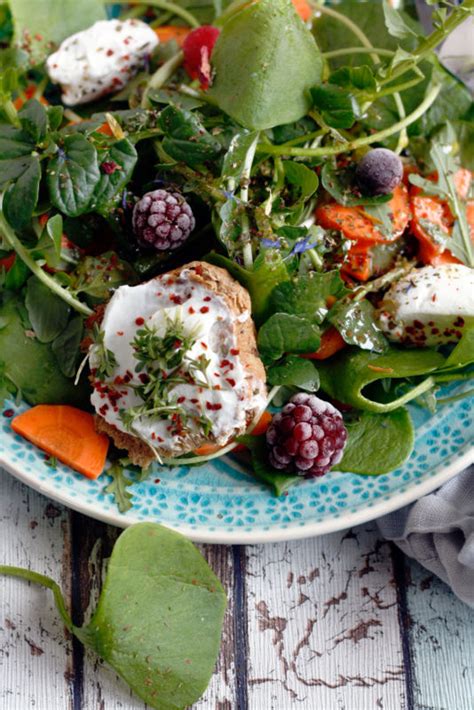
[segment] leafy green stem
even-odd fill
[[[474,13],[474,0],[464,0],[464,2],[453,10],[444,23],[442,27],[437,28],[412,51],[409,59],[399,62],[381,83],[388,83],[405,73],[427,56],[441,43],[444,38],[448,35],[468,17],[468,15]]]
[[[189,24],[191,27],[196,28],[200,26],[200,23],[194,15],[176,3],[170,2],[167,0],[146,0],[146,5],[170,12],[179,17]],[[144,3],[140,0],[104,0],[104,4],[116,4],[137,5],[135,4],[143,5]]]
[[[466,391],[459,394],[448,397],[437,399],[436,403],[439,405],[444,405],[456,402],[466,398],[474,395],[474,388]]]
[[[66,628],[71,632],[74,633],[74,626],[67,610],[61,590],[58,584],[53,580],[46,576],[30,570],[7,565],[0,565],[0,574],[20,578],[30,582],[44,586],[52,591],[57,608]]]
[[[335,145],[329,145],[313,148],[309,148],[289,147],[265,144],[259,144],[257,147],[257,153],[267,153],[275,155],[281,155],[309,157],[336,155],[340,153],[354,150],[360,147],[382,141],[410,125],[426,112],[436,99],[441,89],[441,85],[433,85],[426,95],[424,99],[412,113],[389,127],[385,129],[370,135],[361,137],[347,143]]]
[[[241,178],[241,185],[240,198],[243,205],[248,204],[249,198],[249,189],[252,167],[259,138],[259,133],[257,133],[250,147],[247,152],[243,166]],[[245,211],[242,216],[241,225],[241,240],[243,244],[243,259],[245,268],[251,269],[253,264],[253,259],[252,246],[250,236],[250,225],[248,216]]]
[[[94,312],[88,306],[77,299],[66,289],[61,286],[54,278],[44,271],[32,257],[29,252],[24,246],[6,221],[1,210],[1,204],[4,196],[0,196],[0,230],[5,240],[35,276],[46,286],[75,310],[85,315],[90,315]]]
[[[20,122],[18,117],[18,113],[14,105],[13,101],[7,100],[3,103],[2,108],[6,115],[9,122],[13,125],[18,127],[20,126]]]
[[[358,54],[368,54],[366,47],[351,47],[349,48],[343,48],[322,53],[322,56],[326,59],[330,59],[349,55]],[[395,52],[394,51],[380,48],[373,48],[371,50],[379,56],[385,56],[389,57],[394,56]]]

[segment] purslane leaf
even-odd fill
[[[322,71],[322,58],[313,36],[298,16],[290,0],[263,0],[245,7],[231,16],[225,24],[213,51],[212,62],[215,73],[214,83],[210,91],[221,109],[249,130],[265,129],[299,120],[306,114],[309,108],[308,89],[320,83]]]
[[[358,347],[364,350],[368,350],[376,352],[383,352],[387,347],[387,342],[383,334],[375,322],[375,310],[371,303],[366,300],[356,302],[352,301],[348,303],[340,302],[335,304],[328,315],[329,322],[335,326],[345,341],[347,343]]]
[[[284,354],[301,354],[314,352],[318,349],[320,342],[320,336],[318,327],[305,318],[285,313],[276,313],[267,320],[261,328],[258,335],[258,346],[263,359],[269,362],[280,359]]]
[[[308,392],[316,392],[319,387],[319,375],[314,365],[310,360],[306,360],[295,356],[288,356],[285,360],[267,369],[267,378],[270,385],[293,386]]]
[[[32,276],[28,281],[26,291],[25,304],[28,312],[28,316],[37,339],[42,343],[48,343],[53,341],[64,329],[68,321],[70,308],[63,300],[56,295],[35,276]]]
[[[190,111],[180,109],[170,104],[161,112],[158,123],[164,134],[163,147],[167,154],[178,161],[183,162],[192,167],[197,167],[207,161],[216,159],[222,151],[222,146],[205,128],[197,116]]]
[[[15,230],[20,230],[27,226],[31,220],[33,212],[38,202],[39,190],[41,175],[41,168],[38,158],[33,158],[28,163],[24,171],[8,189],[4,197],[3,209],[6,219]]]
[[[71,319],[64,330],[56,337],[52,343],[52,350],[56,357],[60,369],[64,376],[69,377],[73,377],[76,372],[80,355],[80,345],[83,335],[83,318],[78,314]]]
[[[54,157],[49,162],[47,169],[47,181],[52,204],[59,210],[68,216],[75,217],[87,211],[96,187],[100,180],[101,176],[99,169],[96,148],[82,135],[77,133],[65,137],[62,146]]]
[[[337,85],[325,84],[325,85],[312,88],[310,92],[314,107],[320,112],[322,117],[327,124],[334,128],[351,128],[358,116],[359,110],[356,99],[343,88]]]
[[[45,108],[37,99],[29,99],[17,114],[23,129],[31,138],[35,143],[39,143],[45,138],[48,128],[48,116]]]
[[[100,211],[109,209],[113,204],[114,198],[118,198],[121,192],[125,186],[130,180],[137,161],[137,153],[135,148],[129,140],[124,139],[115,143],[108,149],[104,151],[99,151],[98,157],[100,173],[100,179],[95,189],[91,206],[96,210]]]
[[[8,124],[0,124],[0,155],[3,161],[20,157],[30,156],[35,147],[34,141],[32,141],[30,136],[23,130]]]

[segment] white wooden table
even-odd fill
[[[248,547],[202,546],[203,552],[227,589],[229,602],[221,653],[217,669],[205,697],[194,707],[203,710],[443,710],[473,710],[474,614],[455,598],[446,586],[381,539],[373,523],[349,531],[295,543]],[[145,708],[109,668],[91,655],[66,633],[47,590],[9,578],[0,578],[0,710],[128,710]],[[102,565],[119,531],[58,506],[0,471],[0,562],[27,567],[54,577],[62,586],[77,624],[89,613],[88,597],[97,595]]]

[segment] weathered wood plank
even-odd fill
[[[12,578],[2,577],[0,583],[0,707],[4,710],[22,710],[32,707],[42,710],[71,708],[73,696],[72,645],[55,608],[51,593],[47,590]],[[2,563],[27,567],[52,577],[60,583],[67,599],[70,588],[70,553],[68,515],[64,509],[29,489],[4,471],[0,469],[0,559]]]
[[[405,690],[403,662],[397,613],[397,600],[389,545],[380,540],[373,525],[365,525],[354,530],[299,542],[248,548],[246,585],[250,634],[248,668],[249,710],[287,710],[291,707],[303,707],[307,710],[333,709],[364,710],[377,707],[400,710],[405,707]]]
[[[406,558],[406,594],[409,617],[408,633],[409,633],[414,681],[413,686],[414,710],[471,710],[474,706],[473,665],[474,653],[474,616],[470,608],[454,596],[450,589],[440,580],[414,561]]]

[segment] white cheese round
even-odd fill
[[[117,20],[105,20],[97,22],[87,29],[71,36],[62,42],[58,50],[47,58],[47,70],[51,80],[61,85],[63,93],[62,99],[65,104],[71,106],[89,102],[111,92],[119,91],[143,65],[145,58],[151,54],[159,42],[157,35],[146,23],[135,19],[121,21]]]
[[[265,385],[245,371],[240,358],[235,330],[235,315],[224,300],[203,285],[190,280],[184,269],[178,277],[163,276],[134,287],[122,286],[114,294],[106,308],[102,322],[103,346],[115,355],[116,364],[103,381],[97,377],[93,383],[94,389],[91,400],[98,414],[119,430],[139,437],[156,448],[168,450],[170,456],[183,450],[183,442],[205,438],[223,446],[234,434],[246,431],[249,415],[265,407]],[[186,336],[190,336],[195,343],[186,352],[185,358],[178,372],[173,372],[181,381],[168,387],[166,398],[167,404],[178,404],[184,414],[183,431],[169,415],[162,416],[158,414],[135,417],[132,430],[124,422],[124,416],[130,409],[144,404],[144,400],[137,391],[148,369],[140,370],[133,344],[138,332],[146,326],[153,328],[157,336],[163,338],[174,319],[178,319]],[[100,347],[93,345],[90,351],[90,364],[92,375],[100,363]],[[199,417],[205,417],[210,430],[205,437]],[[195,371],[195,362],[203,363],[203,371]],[[172,369],[165,369],[164,378],[171,375]],[[192,375],[189,382],[183,382],[188,373]],[[250,312],[242,315],[250,319]]]
[[[456,342],[461,338],[464,328],[474,323],[474,270],[461,264],[447,264],[438,266],[427,266],[414,270],[391,287],[384,297],[378,312],[379,325],[385,334],[391,341],[423,347]]]

